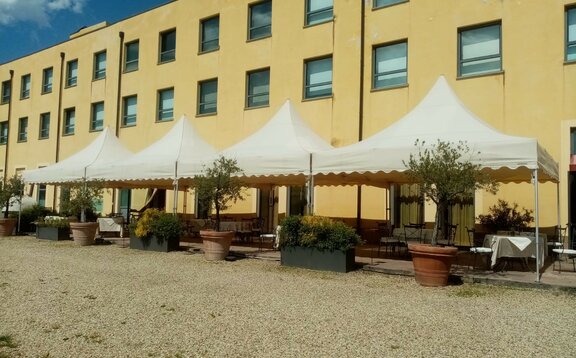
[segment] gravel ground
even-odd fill
[[[346,274],[318,272],[281,267],[278,263],[247,259],[234,262],[206,262],[201,255],[182,252],[166,253],[150,253],[112,246],[77,247],[71,242],[46,242],[26,237],[0,238],[0,357],[437,357],[573,357],[576,351],[576,341],[573,337],[576,318],[576,296],[560,292],[531,289],[515,289],[467,284],[442,288],[426,288],[418,286],[413,279],[358,271]],[[12,340],[12,348],[6,346],[6,336]]]

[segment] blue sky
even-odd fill
[[[89,26],[104,21],[111,23],[168,2],[171,0],[0,0],[0,64],[57,44],[68,39],[69,35],[75,32],[84,26]]]

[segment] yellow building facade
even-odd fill
[[[361,0],[177,0],[113,24],[101,23],[74,33],[68,41],[0,65],[0,152],[2,175],[53,164],[84,148],[107,125],[131,151],[139,151],[165,134],[182,114],[186,114],[203,137],[218,149],[225,149],[263,126],[286,100],[290,99],[309,126],[333,146],[350,145],[387,127],[411,110],[424,96],[439,76],[444,75],[466,107],[497,129],[511,135],[535,137],[560,164],[560,196],[561,222],[566,224],[572,211],[569,198],[569,164],[574,145],[571,134],[576,124],[576,2],[565,0]],[[355,187],[316,187],[315,208],[317,214],[340,217],[382,220],[391,218],[387,203],[390,192],[364,185],[360,191]],[[504,184],[497,196],[477,193],[475,214],[485,213],[498,197],[531,209],[535,206],[530,184]],[[540,190],[541,225],[556,225],[556,184],[544,184]],[[55,187],[31,189],[33,197],[41,196],[49,208],[57,204]],[[246,203],[236,207],[232,212],[259,212],[258,193],[252,190]],[[289,212],[291,190],[280,189],[277,213]],[[194,213],[193,193],[180,200],[180,211]],[[117,211],[118,201],[106,196],[103,212]],[[433,211],[426,207],[425,221],[432,221]],[[138,195],[134,195],[133,208],[138,209]]]

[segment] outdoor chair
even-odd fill
[[[437,240],[438,245],[449,246],[454,246],[455,244],[455,239],[457,231],[457,224],[455,225],[447,225],[447,230],[448,230],[447,234],[443,229],[441,232],[441,238]]]
[[[408,244],[409,243],[422,243],[422,236],[423,224],[415,224],[411,223],[409,224],[405,224],[404,227],[404,233],[405,233],[404,237],[406,248]]]
[[[473,262],[472,267],[476,269],[476,261],[478,256],[484,257],[485,256],[487,257],[486,261],[488,266],[489,262],[488,258],[493,254],[493,247],[484,247],[480,245],[476,245],[475,238],[475,229],[469,229],[467,226],[466,229],[470,246],[470,251],[473,255]],[[470,267],[468,264],[468,268]]]
[[[555,236],[550,238],[552,239],[547,242],[547,244],[549,253],[552,253],[553,256],[556,256],[556,253],[552,250],[556,249],[560,249],[564,247],[564,240],[566,236],[567,228],[567,226],[563,227],[559,226],[557,226]]]
[[[279,246],[279,241],[281,229],[281,225],[278,225],[275,230],[274,233],[262,234],[260,236],[260,240],[259,251],[262,251],[263,244],[265,240],[268,240],[272,242],[272,247],[274,250],[278,250]]]
[[[378,231],[379,239],[377,253],[377,257],[380,257],[381,248],[384,247],[387,254],[389,247],[391,250],[391,252],[395,252],[397,248],[401,245],[401,240],[397,237],[393,237],[394,226],[387,223],[378,223]]]
[[[572,259],[573,269],[576,273],[576,250],[568,248],[568,236],[562,236],[562,244],[560,248],[555,248],[552,250],[556,257],[555,258],[553,266],[554,271],[556,267],[556,262],[558,262],[558,273],[561,273],[561,265],[563,257],[567,261]]]

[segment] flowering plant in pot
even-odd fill
[[[412,182],[419,184],[421,192],[425,195],[426,199],[433,201],[436,205],[435,222],[431,245],[415,244],[409,246],[413,259],[417,281],[423,285],[434,286],[446,285],[452,260],[458,251],[455,247],[441,247],[437,246],[438,235],[440,227],[447,227],[446,213],[449,206],[454,201],[472,196],[475,190],[486,190],[495,194],[499,186],[482,169],[480,165],[473,162],[473,157],[481,153],[473,153],[469,147],[463,142],[455,143],[440,141],[430,146],[425,146],[425,142],[417,140],[415,144],[418,148],[418,154],[411,154],[408,161],[403,163],[407,169],[405,173]],[[416,267],[420,264],[429,264],[435,268],[426,268]],[[425,277],[425,272],[430,272],[431,270],[436,271],[432,277]]]
[[[48,217],[41,218],[34,222],[36,226],[36,236],[38,239],[53,240],[66,240],[70,239],[70,225],[69,218],[65,217],[52,216]]]
[[[20,175],[16,174],[5,181],[0,181],[0,205],[4,205],[4,211],[3,216],[0,220],[0,237],[13,235],[12,234],[16,225],[17,219],[9,217],[9,207],[15,203],[18,203],[21,199],[24,188],[24,182]]]
[[[182,224],[174,214],[167,213],[154,208],[150,208],[145,210],[142,216],[135,224],[131,224],[130,231],[130,248],[145,250],[166,252],[178,250],[179,246],[180,237],[183,231]]]
[[[235,234],[233,231],[221,231],[220,222],[220,215],[221,211],[228,209],[231,204],[244,199],[243,195],[244,185],[238,177],[244,172],[239,168],[235,159],[231,159],[220,156],[212,162],[211,166],[205,167],[202,174],[195,176],[193,186],[199,201],[209,208],[209,212],[214,208],[216,215],[214,230],[201,230],[200,235],[203,240],[205,258],[208,260],[222,260],[228,255],[231,242]]]
[[[66,194],[61,206],[61,212],[66,213],[70,215],[79,217],[80,222],[70,222],[70,226],[75,243],[81,246],[90,245],[94,243],[98,224],[95,222],[87,222],[88,213],[94,213],[96,209],[95,204],[101,200],[104,192],[103,183],[99,181],[90,181],[80,180],[63,185],[64,193],[68,193]]]

